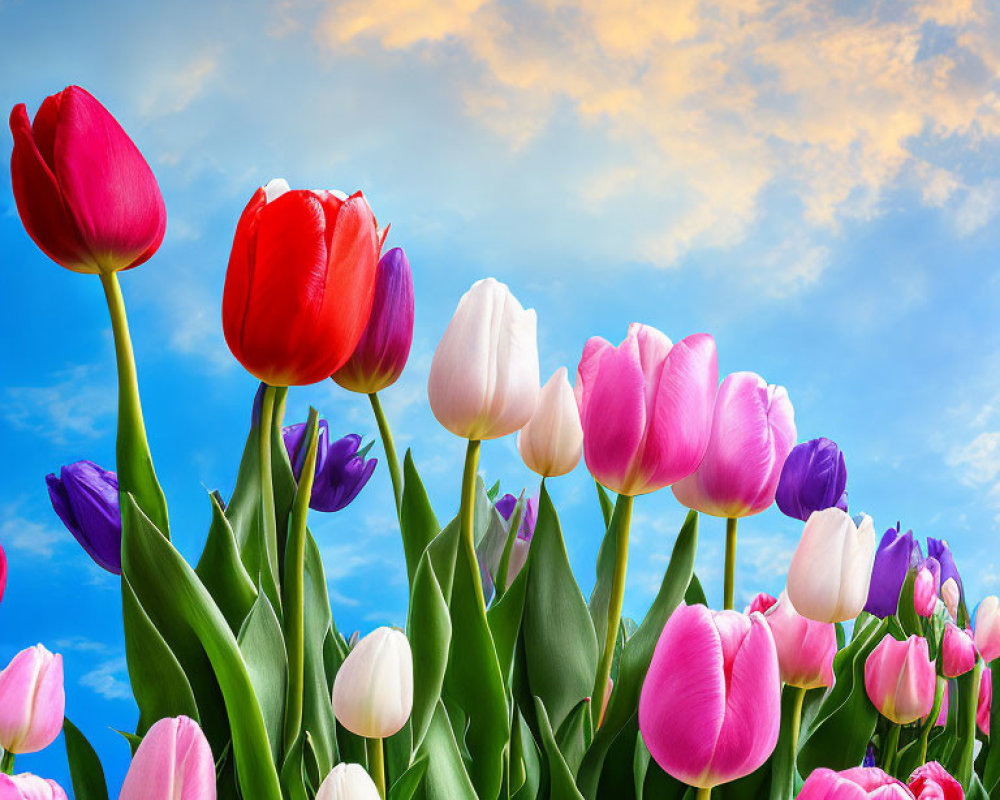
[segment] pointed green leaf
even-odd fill
[[[247,572],[240,557],[238,545],[231,526],[222,508],[216,493],[211,493],[212,521],[204,550],[195,571],[219,607],[234,633],[239,630],[258,596],[254,581]]]
[[[452,628],[448,605],[432,568],[429,555],[425,553],[421,559],[413,583],[408,624],[408,638],[413,649],[414,689],[413,711],[411,716],[413,741],[417,749],[425,736],[439,702],[448,662],[448,655],[451,643]]]
[[[556,743],[548,715],[541,698],[535,697],[535,707],[542,747],[545,755],[545,762],[547,767],[549,790],[549,800],[583,800],[583,796],[577,789],[573,774],[562,755]]]
[[[260,706],[273,760],[277,763],[281,748],[287,674],[287,666],[285,649],[281,626],[266,595],[261,593],[254,604],[238,636],[237,640],[246,666],[246,670]]]
[[[95,751],[86,738],[69,719],[65,717],[63,727],[65,743],[75,800],[108,800],[107,784],[101,763]]]
[[[403,464],[404,482],[401,510],[401,530],[409,584],[412,588],[418,565],[425,549],[439,533],[441,529],[430,503],[425,489],[413,461],[412,452],[407,450]]]

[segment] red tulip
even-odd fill
[[[244,210],[237,227],[225,282],[222,311],[225,338],[232,352],[248,371],[269,385],[306,385],[327,379],[352,355],[368,323],[373,299],[380,243],[374,216],[360,191],[349,197],[333,191],[290,190],[286,181],[277,178],[256,192]]]
[[[32,123],[23,104],[16,105],[11,112],[10,125],[14,140],[11,167],[14,198],[26,231],[45,254],[64,267],[82,273],[109,273],[134,267],[149,259],[163,240],[166,218],[164,202],[154,175],[138,149],[111,114],[92,96],[81,87],[72,86],[44,100]]]
[[[940,763],[933,761],[925,764],[916,769],[910,777],[908,784],[909,788],[917,800],[963,800],[964,792],[959,782],[945,770]]]

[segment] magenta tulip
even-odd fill
[[[748,615],[756,611],[764,614],[778,602],[778,599],[767,593],[761,592],[755,596],[745,610],[744,613]]]
[[[718,379],[716,343],[708,334],[692,334],[674,345],[663,333],[649,326],[633,322],[624,341],[617,348],[598,336],[590,339],[585,346],[578,369],[575,389],[584,434],[583,447],[587,468],[601,484],[618,493],[633,496],[658,490],[692,474],[703,458],[708,442]]]
[[[134,755],[121,790],[119,800],[216,800],[215,766],[211,749],[200,727],[188,717],[162,718],[150,728]]]
[[[924,617],[932,617],[937,604],[940,584],[940,567],[935,559],[929,557],[919,566],[914,583],[914,607],[917,614]]]
[[[65,706],[62,656],[51,653],[40,644],[19,652],[0,675],[0,747],[12,753],[32,753],[42,750],[56,739],[62,728]]]
[[[913,800],[913,794],[905,784],[875,767],[857,767],[839,773],[825,768],[818,768],[810,774],[799,793],[797,800],[878,800]]]
[[[970,671],[974,668],[977,658],[977,650],[971,632],[962,629],[952,623],[948,623],[944,631],[941,648],[942,672],[943,676],[947,678],[957,677]]]
[[[977,724],[979,728],[985,736],[989,736],[990,732],[990,721],[991,711],[992,689],[991,669],[988,667],[984,667],[981,675],[979,692],[977,704]]]
[[[834,681],[833,662],[838,647],[835,624],[811,620],[797,613],[784,591],[775,604],[766,611],[764,617],[774,637],[778,657],[781,680],[786,684],[807,689],[832,686]]]
[[[899,641],[887,634],[869,656],[865,665],[865,684],[868,697],[883,716],[898,724],[907,724],[927,716],[931,712],[934,702],[936,686],[936,678],[934,662],[930,660],[927,640],[922,637],[910,636],[906,641]]]
[[[924,764],[917,768],[910,777],[908,785],[916,800],[963,800],[964,792],[959,782],[945,770],[941,764],[935,761]]]
[[[778,659],[772,634],[760,613],[745,615],[732,611],[712,611],[701,605],[681,606],[669,618],[659,639],[639,699],[639,726],[644,742],[657,763],[670,775],[694,787],[709,788],[745,776],[763,764],[775,748],[780,724],[780,683]]]
[[[44,779],[30,773],[24,773],[16,775],[8,775],[0,773],[0,800],[67,800],[67,795],[60,785],[54,780]]]
[[[741,372],[726,376],[718,392],[707,450],[698,470],[672,487],[675,495],[684,506],[719,517],[736,518],[757,514],[772,505],[785,460],[796,443],[796,431],[793,408],[784,387],[770,385],[755,373]]]

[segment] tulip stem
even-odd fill
[[[806,693],[806,689],[801,687],[793,687],[795,693],[793,697],[793,704],[790,737],[791,749],[791,761],[793,768],[791,772],[794,778],[797,755],[798,745],[800,734],[803,705]]]
[[[727,518],[726,525],[726,540],[724,586],[724,609],[731,611],[734,607],[734,600],[736,557],[737,531],[737,518]]]
[[[9,775],[13,775],[16,754],[14,752],[4,751],[2,758],[0,761],[0,772]]]
[[[383,741],[382,737],[381,738],[366,739],[366,748],[368,760],[369,773],[376,785],[380,799],[385,800],[386,793]]]
[[[615,538],[615,562],[602,655],[599,664],[592,697],[591,711],[595,729],[599,724],[608,682],[610,677],[622,610],[627,569],[629,536],[634,497],[625,495],[620,495],[622,506],[621,520]]]
[[[696,800],[709,800],[711,795],[711,787],[704,787],[702,788],[698,788],[696,792]]]
[[[131,493],[141,509],[165,536],[169,538],[168,518],[165,498],[155,474],[143,419],[135,362],[122,291],[116,272],[100,274],[110,316],[115,347],[118,378],[118,426],[116,446],[117,474],[121,491]]]
[[[475,550],[474,527],[476,492],[476,483],[481,441],[469,439],[463,475],[460,509],[460,531],[462,539],[460,547],[464,548],[469,567],[472,571],[478,607],[485,617],[486,612],[485,599]]]
[[[894,770],[901,727],[901,725],[893,723],[887,735],[883,755],[883,770],[892,776]]]
[[[379,398],[377,392],[373,392],[368,395],[378,427],[382,441],[393,490],[397,514],[399,518],[402,512],[401,508],[403,487],[398,458],[390,428]]]
[[[920,735],[920,753],[919,764],[926,763],[929,736],[936,722],[942,706],[944,693],[947,689],[947,681],[941,676],[937,676],[936,681],[936,687],[934,703],[930,714],[925,722]]]
[[[277,530],[272,468],[272,431],[275,395],[275,387],[267,385],[262,400],[258,454],[261,495],[262,527],[265,551],[269,569],[277,589],[279,579],[278,575]]]

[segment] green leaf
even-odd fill
[[[778,741],[770,761],[771,780],[769,800],[791,800],[794,796],[796,772],[796,753],[792,751],[791,732],[793,720],[798,704],[800,693],[807,691],[794,686],[785,685],[782,690],[781,701],[781,722]]]
[[[593,737],[591,702],[590,698],[585,698],[569,714],[560,729],[556,732],[555,739],[559,750],[572,774],[575,774]]]
[[[254,604],[238,636],[237,640],[246,666],[246,670],[260,706],[273,760],[277,764],[281,748],[287,677],[287,662],[281,626],[266,595],[261,593]]]
[[[425,549],[439,533],[441,529],[430,503],[425,489],[413,461],[412,452],[407,450],[403,464],[404,482],[401,509],[401,530],[409,584],[412,589],[416,572]]]
[[[520,632],[530,569],[526,563],[511,585],[491,606],[486,614],[497,653],[497,658],[505,683],[509,682],[517,640]]]
[[[108,793],[104,772],[98,756],[86,738],[68,718],[64,718],[63,730],[75,800],[108,800]]]
[[[595,480],[595,484],[598,496],[600,506],[604,522],[605,530],[610,525],[614,510],[614,506],[606,489],[600,483]]]
[[[606,634],[608,614],[615,566],[617,542],[619,529],[628,515],[626,509],[631,498],[619,494],[614,511],[609,523],[598,554],[596,581],[588,605],[597,643],[604,643]]]
[[[210,493],[212,508],[212,521],[205,546],[195,571],[219,607],[234,634],[239,630],[257,597],[257,592],[254,581],[247,572],[240,557],[238,545],[231,526],[219,501],[217,493]]]
[[[286,755],[280,771],[280,782],[285,792],[285,800],[308,800],[305,788],[306,778],[303,763],[303,750],[302,739],[303,735],[300,731],[293,741]]]
[[[924,635],[920,617],[916,612],[914,598],[915,581],[917,573],[915,569],[909,569],[902,585],[897,607],[897,617],[902,627],[906,637],[913,635]]]
[[[518,710],[514,723],[511,744],[511,774],[510,787],[513,791],[512,800],[533,800],[537,799],[542,776],[541,754],[530,729],[522,714]]]
[[[428,759],[424,757],[412,763],[409,767],[392,785],[388,794],[388,800],[412,800],[423,779],[428,767]]]
[[[958,703],[957,734],[954,748],[945,766],[949,772],[961,783],[964,789],[968,790],[973,772],[973,760],[977,726],[976,718],[982,668],[982,660],[976,662],[974,669],[957,678]]]
[[[537,695],[534,699],[542,747],[544,752],[547,769],[549,788],[548,800],[584,800],[578,789],[571,770],[564,759],[556,743],[548,715],[541,699]]]
[[[417,761],[426,760],[427,767],[418,795],[428,800],[479,800],[466,769],[443,704],[439,703],[436,708],[429,727],[418,751]]]
[[[991,739],[982,774],[982,783],[988,793],[992,796],[996,793],[1000,798],[1000,743],[995,735]],[[1000,659],[995,659],[990,662],[992,698],[1000,698]],[[990,715],[990,731],[1000,731],[1000,699],[996,702],[991,702]]]
[[[690,583],[685,593],[684,602],[688,605],[693,605],[698,604],[707,606],[708,604],[706,596],[702,586],[696,574],[692,574]]]
[[[430,725],[439,702],[447,666],[452,630],[449,608],[431,564],[429,555],[425,553],[421,559],[413,581],[408,624],[408,637],[413,650],[414,690],[413,710],[411,714],[413,742],[418,749]]]

